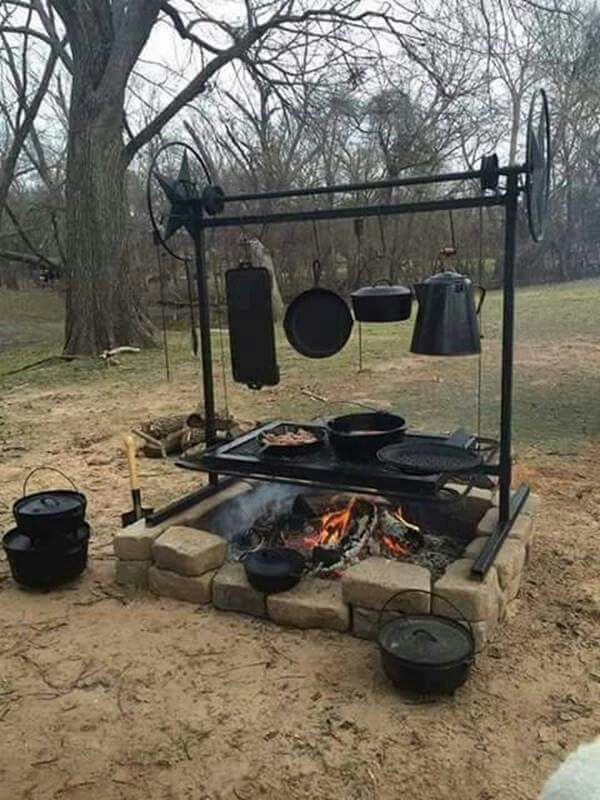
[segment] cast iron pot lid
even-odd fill
[[[354,298],[359,297],[374,297],[378,298],[397,297],[402,297],[411,296],[412,292],[410,288],[400,285],[381,284],[379,285],[366,286],[352,292],[351,296]]]
[[[474,647],[473,637],[470,630],[457,621],[444,617],[427,614],[410,614],[392,620],[384,626],[379,635],[379,644],[388,653],[408,666],[422,666],[439,667],[450,666],[473,658]]]
[[[46,517],[51,519],[65,515],[69,516],[85,510],[85,497],[80,493],[69,490],[51,490],[25,496],[16,501],[14,505],[15,512],[21,516],[35,518]]]

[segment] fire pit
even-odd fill
[[[205,527],[228,539],[230,560],[241,560],[246,552],[265,547],[287,547],[299,551],[305,559],[307,574],[332,579],[339,579],[349,567],[370,556],[374,556],[420,565],[430,570],[434,578],[441,577],[447,565],[459,557],[473,536],[460,531],[450,535],[444,532],[443,514],[437,528],[429,513],[429,524],[417,524],[418,510],[400,506],[384,498],[334,493],[304,494],[288,489],[277,489],[277,502],[269,503],[271,492],[265,486],[258,494],[264,496],[264,506],[255,517],[256,509],[242,505],[237,519],[233,522],[231,509],[214,513],[204,520]]]
[[[385,620],[402,611],[448,613],[438,600],[429,601],[430,591],[453,602],[472,625],[478,647],[483,646],[518,594],[522,574],[530,552],[536,497],[530,497],[484,580],[472,576],[472,565],[497,526],[498,512],[495,489],[472,489],[469,495],[454,503],[435,504],[403,503],[381,496],[317,490],[313,487],[239,480],[217,490],[152,527],[143,519],[116,534],[114,545],[117,558],[117,580],[123,584],[149,589],[160,595],[266,618],[283,625],[349,631],[362,638],[375,639],[380,608],[397,592],[406,592],[386,611]],[[303,577],[293,590],[266,596],[249,586],[243,566],[243,555],[257,548],[286,547],[301,553],[307,565]]]

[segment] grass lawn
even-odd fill
[[[476,430],[476,395],[478,358],[442,359],[412,356],[409,352],[412,323],[363,326],[364,370],[358,373],[357,328],[343,353],[320,362],[301,358],[289,347],[282,332],[278,331],[278,355],[282,376],[280,386],[255,392],[231,382],[227,354],[225,363],[230,407],[243,421],[280,417],[309,418],[342,410],[346,399],[390,406],[401,412],[413,426],[434,430],[449,430],[461,425]],[[600,279],[553,286],[524,288],[517,291],[514,436],[517,446],[566,453],[582,441],[600,434]],[[53,363],[5,377],[6,373],[60,352],[62,337],[62,312],[60,298],[45,290],[23,293],[0,291],[0,389],[60,388],[93,382],[106,388],[145,392],[165,382],[164,357],[161,348],[120,358],[119,366],[108,368],[98,359]],[[482,434],[498,435],[501,296],[498,292],[489,293],[483,316],[484,343],[482,361]],[[189,333],[179,330],[169,331],[169,346],[172,374],[172,410],[180,410],[178,386],[197,386],[200,401],[199,364],[190,357]],[[223,406],[221,344],[220,333],[213,332],[217,404]],[[331,402],[323,406],[301,393],[304,386]],[[227,353],[226,333],[222,343]]]
[[[79,581],[43,594],[18,589],[0,552],[0,711],[5,759],[0,759],[1,797],[40,800],[201,800],[281,800],[376,800],[461,798],[465,800],[536,800],[547,776],[571,750],[600,731],[598,652],[600,648],[600,494],[597,465],[600,459],[600,280],[518,290],[515,383],[516,482],[525,480],[541,498],[533,552],[518,598],[476,662],[469,681],[455,696],[427,703],[404,698],[385,680],[375,644],[331,631],[286,629],[262,620],[128,590],[115,582],[113,539],[130,499],[122,436],[143,419],[190,411],[202,398],[198,363],[191,358],[187,332],[169,331],[172,382],[166,382],[161,349],[123,356],[110,368],[98,358],[48,364],[9,375],[4,373],[60,353],[63,321],[60,300],[50,292],[0,293],[0,528],[12,526],[12,502],[22,494],[24,477],[38,465],[58,466],[86,494],[93,533],[89,567]],[[396,407],[414,425],[435,431],[475,425],[476,358],[434,359],[409,355],[410,323],[364,327],[365,370],[357,374],[357,333],[341,355],[317,363],[297,356],[279,333],[280,386],[256,392],[228,381],[229,407],[240,420],[251,422],[278,417],[309,418],[350,408],[341,401],[352,399]],[[501,296],[492,292],[484,310],[483,432],[495,434],[498,422]],[[140,465],[144,504],[157,508],[198,486],[205,477],[159,459],[141,458]],[[222,409],[220,335],[213,336],[218,407]],[[28,491],[59,485],[58,477],[41,473],[31,479]],[[333,402],[325,406],[301,391],[305,387]]]

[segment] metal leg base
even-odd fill
[[[505,540],[509,534],[515,521],[519,515],[523,506],[528,498],[530,491],[529,487],[522,483],[512,497],[510,503],[508,520],[504,521],[500,520],[496,529],[490,536],[485,546],[478,557],[474,562],[471,573],[472,576],[483,580],[494,562],[497,555]]]

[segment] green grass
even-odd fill
[[[476,423],[477,358],[445,359],[416,358],[409,353],[412,323],[363,326],[364,371],[357,373],[357,327],[342,354],[318,362],[301,358],[289,347],[282,332],[278,330],[278,355],[282,378],[280,386],[258,392],[232,384],[226,362],[230,403],[237,416],[249,420],[278,417],[309,418],[341,410],[344,400],[355,399],[376,404],[388,404],[402,412],[413,425],[432,430],[449,430],[461,425],[473,430]],[[517,313],[514,434],[517,445],[565,452],[600,432],[600,284],[599,280],[517,290]],[[108,368],[98,359],[54,363],[2,378],[4,373],[60,352],[62,332],[61,300],[49,292],[12,293],[0,291],[0,346],[12,331],[11,346],[3,346],[0,355],[0,392],[22,386],[28,389],[58,388],[95,383],[134,395],[164,381],[164,356],[160,348],[121,358],[119,366]],[[501,293],[490,292],[484,310],[484,352],[483,356],[482,433],[497,435],[499,410]],[[189,334],[175,329],[169,333],[174,409],[178,408],[178,386],[199,380],[199,365],[190,356]],[[219,334],[212,333],[219,406],[222,402]],[[333,401],[325,407],[302,394],[303,386]]]

